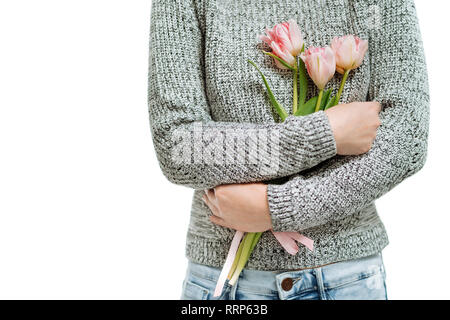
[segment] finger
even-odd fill
[[[213,215],[209,217],[211,222],[217,225],[223,226],[224,227],[231,228],[231,226],[224,220],[214,215]]]
[[[221,216],[220,212],[216,206],[212,203],[206,195],[202,195],[204,196],[202,198],[205,203],[210,209],[212,211],[213,215],[220,217]]]
[[[206,191],[205,189],[205,194],[209,201],[212,203],[217,207],[218,207],[217,204],[217,199],[215,195],[214,189],[207,189]]]
[[[381,103],[377,102],[378,101],[373,101],[373,104],[378,114],[379,113],[380,113],[382,108]]]

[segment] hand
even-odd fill
[[[381,124],[379,116],[381,109],[381,105],[377,102],[354,102],[352,103],[339,105],[325,111],[329,119],[334,135],[337,147],[337,153],[340,155],[359,155],[368,152],[371,148],[376,137],[377,129]]]
[[[267,185],[260,183],[254,183],[252,184],[235,184],[219,186],[213,189],[206,190],[203,199],[213,213],[210,217],[211,222],[221,226],[227,227],[235,230],[247,232],[262,232],[271,229],[272,225],[267,197]]]

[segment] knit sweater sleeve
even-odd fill
[[[361,156],[343,157],[336,157],[318,168],[296,176],[283,185],[269,185],[268,190],[269,203],[274,231],[300,231],[332,221],[339,220],[362,209],[423,167],[426,158],[429,116],[429,97],[426,67],[421,38],[414,2],[410,0],[386,0],[377,2],[381,7],[380,27],[373,30],[369,40],[371,79],[368,100],[376,100],[382,104],[383,109],[380,115],[382,123],[371,151]]]
[[[148,96],[150,121],[154,145],[162,171],[171,182],[197,189],[211,188],[223,184],[262,181],[292,175],[332,157],[337,153],[333,134],[326,114],[322,112],[306,117],[288,117],[284,123],[271,122],[267,124],[219,122],[212,119],[205,89],[203,26],[195,0],[154,0],[152,6],[150,39],[149,86]]]

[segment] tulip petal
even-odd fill
[[[337,65],[336,70],[338,73],[343,75],[345,72],[345,70],[340,67],[339,68]]]
[[[269,52],[263,51],[263,53],[269,56],[270,56],[276,60],[275,62],[279,62],[281,64],[277,64],[277,66],[283,69],[286,69],[295,70],[295,68],[279,57],[275,55],[274,54]]]
[[[291,19],[287,22],[285,22],[275,25],[272,29],[266,28],[265,32],[266,35],[259,36],[259,39],[263,41],[269,45],[277,56],[288,62],[290,65],[294,66],[294,58],[298,56],[302,49],[304,44],[302,34],[299,27],[295,21]]]
[[[275,27],[275,31],[276,33],[277,39],[275,40],[280,47],[283,47],[283,49],[291,53],[294,49],[289,36],[289,29],[288,24],[280,24]]]
[[[294,51],[291,53],[295,56],[297,56],[302,51],[304,44],[302,34],[300,29],[298,25],[295,21],[295,20],[292,19],[288,21],[289,25],[289,34],[292,45]]]
[[[274,61],[276,66],[278,66],[276,67],[282,70],[288,70],[291,68],[288,68],[279,61],[280,60],[275,59]]]
[[[355,68],[358,68],[363,62],[365,55],[368,50],[368,41],[366,40],[361,40],[359,41],[358,52],[358,58],[355,64]]]
[[[296,62],[296,60],[294,56],[288,51],[287,50],[283,50],[283,48],[279,46],[279,44],[275,42],[271,42],[271,47],[275,55],[287,62],[290,66],[294,66]]]
[[[352,35],[347,35],[339,38],[338,37],[334,38],[332,42],[332,48],[334,53],[336,57],[336,61],[337,71],[342,74],[344,74],[346,70],[352,70],[358,68],[362,64],[365,55],[368,49],[368,40],[362,40],[356,36]]]
[[[272,42],[271,38],[266,35],[259,35],[258,38],[262,41],[266,43],[270,46],[271,42]]]

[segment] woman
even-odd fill
[[[182,299],[213,299],[213,292],[235,230],[247,232],[280,231],[296,231],[314,240],[314,252],[302,247],[296,255],[290,255],[278,243],[271,232],[264,232],[235,286],[226,285],[220,299],[386,299],[385,274],[381,254],[388,241],[385,229],[377,214],[374,201],[423,167],[427,149],[429,97],[425,61],[413,0],[329,0],[275,1],[269,0],[154,0],[152,11],[149,87],[149,111],[154,144],[162,170],[171,182],[195,189],[185,251],[189,264],[182,294]],[[292,86],[290,73],[275,68],[271,59],[260,52],[267,49],[256,37],[264,28],[294,18],[303,32],[307,46],[327,46],[334,36],[353,34],[369,41],[369,51],[362,66],[351,73],[343,94],[341,105],[303,117],[290,116],[283,124],[274,121],[266,94],[258,75],[247,62],[249,58],[262,67],[279,101],[284,105],[290,105]],[[341,77],[335,77],[328,86],[337,88]],[[268,182],[285,177],[284,184]],[[318,94],[311,85],[307,96]]]

